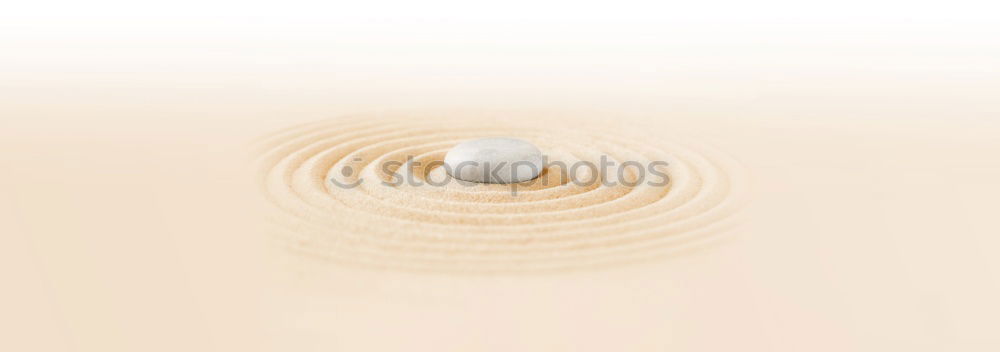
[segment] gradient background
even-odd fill
[[[167,351],[192,350],[297,351],[415,350],[830,351],[995,351],[1000,348],[1000,259],[996,205],[1000,190],[1000,8],[988,1],[853,1],[561,2],[375,1],[362,2],[42,1],[4,5],[0,13],[0,276],[0,349],[15,351]],[[309,266],[271,253],[257,218],[245,146],[253,137],[294,124],[359,111],[438,109],[550,109],[595,114],[703,138],[742,161],[753,176],[755,197],[736,239],[716,248],[655,263],[573,274],[460,278]]]

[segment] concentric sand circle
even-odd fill
[[[715,239],[741,204],[744,177],[735,162],[721,154],[680,142],[678,138],[637,132],[635,126],[622,127],[607,123],[549,116],[474,113],[440,115],[427,113],[358,115],[296,126],[260,139],[255,145],[261,189],[273,207],[279,242],[296,253],[306,254],[340,263],[403,270],[462,272],[494,272],[586,268],[659,257]],[[465,140],[496,136],[517,137],[541,147],[549,165],[536,180],[515,184],[479,184],[454,180],[443,170],[442,159],[449,148]],[[599,172],[602,160],[615,165]],[[628,161],[631,167],[618,167]]]

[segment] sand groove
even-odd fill
[[[582,268],[653,258],[710,241],[726,227],[743,199],[744,178],[736,162],[718,153],[677,143],[675,138],[653,136],[597,122],[580,124],[548,116],[520,116],[464,115],[460,118],[429,114],[354,116],[296,126],[262,138],[255,144],[261,189],[276,211],[272,213],[278,227],[278,241],[295,252],[343,263],[406,270],[481,272]],[[558,167],[548,168],[538,180],[514,185],[463,184],[449,178],[438,165],[449,147],[465,140],[487,136],[512,136],[528,140],[539,146],[551,161],[597,163],[602,155],[618,162],[637,161],[644,165],[653,160],[666,161],[670,165],[658,168],[670,177],[668,185],[628,184],[639,180],[635,171],[599,176],[579,167],[574,174]],[[410,177],[420,184],[388,184],[395,175]],[[593,177],[612,184],[585,182]],[[645,181],[660,181],[647,173]],[[419,167],[406,160],[421,161]]]

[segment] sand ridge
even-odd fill
[[[556,115],[476,113],[448,114],[419,112],[358,115],[302,125],[262,138],[255,146],[262,191],[277,210],[273,214],[281,244],[295,252],[349,264],[406,270],[460,272],[492,272],[576,269],[654,258],[712,240],[719,235],[744,199],[745,179],[737,163],[719,152],[678,143],[676,138],[650,135],[595,123],[570,123]],[[634,171],[601,175],[549,169],[535,182],[508,185],[449,182],[440,162],[448,148],[465,140],[489,136],[513,136],[535,142],[552,159],[571,165],[581,160],[596,163],[602,154],[618,162],[665,160],[669,184],[634,183],[638,176]],[[573,182],[572,177],[596,177],[609,182]],[[388,184],[404,175],[419,182]],[[402,165],[394,169],[386,168],[387,161]],[[495,128],[482,129],[484,123]],[[422,163],[405,162],[410,158]]]

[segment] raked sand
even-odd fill
[[[662,133],[641,133],[639,128],[581,116],[542,112],[425,111],[359,114],[306,124],[261,138],[256,144],[262,192],[274,206],[277,237],[290,250],[336,262],[388,269],[471,273],[573,269],[652,259],[705,244],[723,235],[747,194],[749,180],[739,162],[706,146],[685,146],[682,138]],[[511,136],[532,141],[545,150],[548,165],[540,179],[512,184],[463,183],[449,176],[443,166],[444,153],[460,142],[490,136]]]
[[[308,115],[218,112],[215,118],[133,119],[148,108],[123,106],[117,115],[100,115],[94,106],[74,113],[92,116],[91,121],[67,120],[59,127],[23,121],[4,131],[3,250],[3,330],[10,332],[3,344],[47,350],[116,351],[145,350],[397,350],[429,345],[438,350],[863,350],[991,350],[998,345],[994,331],[998,291],[997,226],[993,220],[1000,176],[993,122],[936,118],[929,112],[884,110],[882,120],[843,119],[834,114],[803,120],[780,108],[732,110],[704,107],[699,112],[664,110],[647,114],[592,110],[588,113],[518,112],[489,131],[441,121],[460,116],[486,119],[491,113],[334,112]],[[524,137],[560,158],[591,158],[598,152],[622,158],[671,160],[671,187],[576,187],[557,179],[509,193],[511,185],[386,187],[370,181],[352,190],[333,188],[323,182],[332,177],[379,179],[379,169],[361,165],[349,177],[335,172],[360,154],[367,163],[408,154],[433,161],[457,141],[496,133]],[[440,170],[416,170],[419,177],[440,177]],[[251,114],[261,116],[251,122],[236,122]],[[29,109],[11,110],[28,117]]]
[[[875,15],[868,25],[804,20],[776,23],[768,17],[755,26],[723,18],[714,23],[660,21],[658,11],[655,23],[536,23],[419,21],[391,26],[380,21],[303,23],[292,17],[286,27],[205,15],[199,25],[96,16],[86,27],[61,16],[47,22],[15,15],[0,37],[0,346],[1,351],[982,351],[1000,351],[997,318],[1000,314],[1000,223],[997,219],[1000,179],[1000,86],[995,27],[956,19],[920,22],[904,12],[893,23]],[[669,186],[577,187],[553,173],[511,195],[511,185],[378,186],[385,173],[373,163],[407,156],[433,162],[458,141],[495,134],[525,138],[560,160],[591,160],[603,153],[622,159],[665,159],[672,182]],[[434,167],[403,169],[424,181],[447,176]],[[357,189],[332,188],[329,181],[364,181]]]

